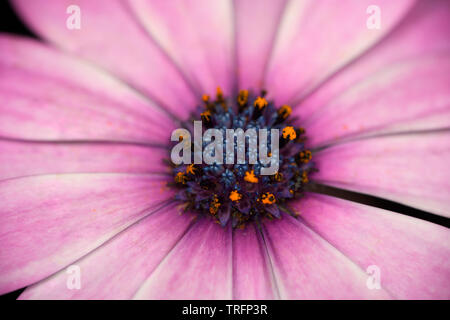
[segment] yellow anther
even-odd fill
[[[276,202],[276,198],[275,197],[272,193],[268,192],[264,194],[263,194],[261,198],[263,204],[272,204]]]
[[[279,182],[282,181],[283,177],[284,176],[280,173],[278,172],[276,173],[275,173],[274,177],[275,181]]]
[[[196,170],[194,166],[194,164],[191,164],[187,166],[186,171],[187,174],[191,174],[193,175],[195,174],[195,170]]]
[[[205,120],[209,122],[210,120],[211,112],[208,110],[206,111],[202,113],[201,112],[201,117],[205,119]]]
[[[221,205],[217,197],[217,195],[214,195],[212,202],[211,201],[209,210],[212,215],[214,215],[218,212],[219,208]]]
[[[208,96],[210,95],[204,94],[202,95],[202,99],[206,104],[208,102],[210,97]]]
[[[218,101],[222,101],[223,99],[223,93],[220,87],[217,87],[216,93],[216,97]]]
[[[187,178],[183,172],[178,172],[175,177],[175,179],[174,177],[176,183],[186,184],[185,183]]]
[[[302,181],[303,183],[307,183],[309,182],[308,173],[305,171],[303,171],[302,176]]]
[[[257,98],[254,103],[254,106],[258,108],[260,110],[261,110],[267,106],[268,104],[267,100],[265,98],[261,97],[257,97]]]
[[[248,100],[248,96],[249,96],[248,90],[241,90],[239,93],[237,100],[239,105],[242,106],[246,104]]]
[[[255,176],[254,171],[253,169],[251,172],[247,171],[246,173],[245,171],[245,175],[244,180],[251,183],[258,183],[258,178]]]
[[[290,115],[292,111],[291,107],[287,105],[283,105],[278,111],[278,114],[284,119],[286,119]]]
[[[211,206],[209,210],[212,215],[215,215],[217,212],[220,206],[220,204],[212,206]]]
[[[242,195],[237,192],[239,191],[234,190],[230,193],[229,198],[230,200],[234,202],[235,202],[239,201],[242,197]]]
[[[294,140],[296,137],[297,136],[295,130],[292,126],[288,126],[283,129],[282,134],[284,139]]]
[[[299,153],[300,161],[303,163],[308,163],[312,158],[312,154],[310,150],[306,150],[304,151],[303,151]]]

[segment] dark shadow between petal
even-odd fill
[[[374,133],[368,132],[356,132],[353,134],[339,138],[338,140],[333,141],[324,143],[318,146],[310,149],[314,153],[319,152],[334,146],[350,142],[376,138],[394,136],[421,134],[430,134],[446,132],[450,132],[450,127],[444,127],[442,128],[438,128],[418,130],[406,131],[398,131]]]
[[[326,195],[375,207],[406,215],[444,226],[445,227],[450,228],[450,219],[445,217],[428,212],[393,201],[371,195],[343,189],[315,182],[313,182],[305,186],[305,191]]]

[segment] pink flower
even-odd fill
[[[381,29],[368,29],[366,8],[373,3],[367,0],[343,0],[333,6],[328,1],[220,0],[129,0],[13,0],[14,6],[25,21],[46,43],[5,34],[0,37],[0,294],[28,287],[19,298],[94,299],[274,299],[388,299],[450,299],[450,233],[447,228],[450,209],[450,2],[445,0],[376,0],[381,12]],[[299,190],[303,197],[286,202],[300,217],[281,212],[280,219],[249,221],[243,229],[215,223],[202,212],[181,214],[180,203],[174,199],[180,190],[166,184],[174,180],[173,172],[163,159],[168,159],[169,135],[201,105],[203,92],[213,97],[219,85],[228,98],[242,89],[267,90],[267,98],[278,106],[292,106],[291,122],[305,128],[316,170]],[[319,184],[370,195],[420,210],[423,215],[441,224],[346,199],[338,194],[317,194]],[[81,30],[66,28],[67,6],[74,4],[81,8]],[[81,289],[69,289],[67,267],[77,265],[81,273]],[[371,267],[379,271],[381,289],[368,286]],[[221,199],[219,210],[229,204]]]

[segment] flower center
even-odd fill
[[[231,156],[227,152],[226,161],[216,161],[212,163],[184,163],[172,166],[174,178],[173,186],[177,188],[176,199],[184,203],[186,210],[192,210],[211,217],[223,226],[230,222],[233,227],[244,227],[246,223],[263,219],[280,218],[280,210],[293,214],[288,205],[288,200],[302,197],[304,187],[309,181],[309,174],[315,170],[311,151],[305,148],[305,130],[294,125],[290,119],[291,109],[287,104],[276,109],[274,102],[266,100],[266,92],[262,91],[259,95],[254,95],[246,90],[241,90],[235,99],[227,99],[218,87],[215,99],[211,99],[208,95],[203,95],[202,104],[197,111],[197,117],[193,116],[191,120],[201,118],[202,123],[201,135],[212,129],[218,129],[226,138],[229,131],[241,129],[245,134],[245,138],[240,140],[235,136],[231,136],[231,140],[224,140],[214,152],[233,150]],[[259,134],[259,143],[267,144],[265,159],[270,156],[272,161],[276,161],[276,171],[272,174],[264,174],[264,168],[271,167],[261,154],[253,154],[251,133],[266,128],[269,137],[262,140]],[[195,158],[196,149],[190,139],[183,140],[182,134],[179,138],[180,143],[188,143],[189,158]],[[240,153],[246,156],[237,162],[235,156]],[[195,131],[189,121],[187,125],[189,132]],[[280,134],[272,138],[274,128]],[[208,143],[202,142],[202,147],[207,148]],[[278,143],[274,143],[274,139],[278,139]]]

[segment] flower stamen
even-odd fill
[[[251,183],[258,183],[259,180],[258,179],[255,175],[254,170],[250,171],[249,173],[249,171],[245,172],[245,175],[244,180]]]
[[[254,106],[258,108],[260,110],[261,110],[267,106],[268,104],[267,100],[266,99],[262,97],[259,97],[255,100],[254,105]]]
[[[268,192],[264,194],[263,194],[261,198],[262,203],[267,205],[274,204],[276,202],[276,198],[275,197],[272,193]]]
[[[283,129],[282,134],[283,138],[286,139],[292,140],[296,139],[297,135],[296,132],[292,126],[288,126]]]
[[[230,193],[229,199],[234,202],[235,202],[239,201],[242,197],[242,196],[238,191],[234,190]]]

